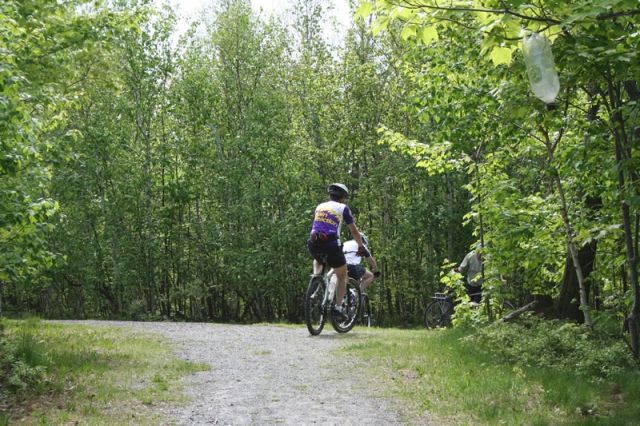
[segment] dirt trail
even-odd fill
[[[317,337],[311,337],[304,326],[295,328],[261,325],[231,325],[196,323],[155,323],[84,321],[82,323],[123,326],[159,333],[176,343],[178,357],[212,366],[210,370],[185,377],[184,388],[191,401],[186,406],[163,408],[173,424],[188,425],[220,424],[225,425],[298,425],[305,424],[382,425],[405,424],[398,404],[384,399],[382,395],[385,384],[374,382],[366,373],[366,366],[361,362],[346,357],[339,349],[342,345],[356,342],[367,334],[367,329],[357,328],[350,333],[339,335],[329,328]]]

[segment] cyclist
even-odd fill
[[[363,244],[360,233],[356,225],[351,211],[345,202],[349,194],[348,188],[342,183],[332,183],[328,188],[329,201],[323,202],[316,207],[311,231],[307,245],[310,252],[314,259],[313,264],[313,274],[322,274],[322,260],[325,255],[329,267],[334,269],[337,280],[335,300],[342,301],[346,290],[347,272],[346,260],[339,237],[342,223],[344,221],[357,245],[357,251],[363,254],[366,250]],[[344,320],[347,316],[342,308],[341,304],[336,304],[333,309],[333,313]]]
[[[482,295],[482,269],[483,261],[482,254],[477,250],[471,250],[464,258],[460,265],[455,270],[460,273],[466,273],[466,276],[464,284],[472,302],[480,303]]]
[[[376,277],[380,275],[376,261],[369,251],[369,242],[367,236],[361,232],[360,235],[365,248],[365,252],[361,254],[358,253],[358,246],[356,240],[350,240],[344,243],[343,250],[344,251],[348,270],[348,276],[360,281],[360,290],[362,294],[365,294],[366,289]],[[371,270],[368,269],[361,265],[361,260],[364,256]]]

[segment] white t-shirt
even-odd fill
[[[354,265],[359,265],[361,262],[361,257],[356,254],[358,250],[358,246],[356,240],[350,240],[345,242],[343,246],[343,252],[344,252],[347,264]]]
[[[481,260],[477,258],[475,251],[470,251],[465,257],[460,265],[460,268],[463,269],[467,268],[467,275],[468,283],[473,286],[478,286],[482,284],[482,278],[481,274],[482,268],[482,264]]]

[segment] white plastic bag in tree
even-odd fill
[[[558,75],[555,68],[553,56],[549,42],[545,36],[538,33],[533,32],[525,35],[523,39],[523,51],[525,63],[529,80],[532,90],[537,97],[547,104],[552,104],[555,100],[560,88]]]

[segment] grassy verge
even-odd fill
[[[0,424],[159,424],[162,420],[162,410],[157,409],[159,405],[182,403],[183,398],[179,382],[181,377],[192,372],[206,370],[208,366],[186,362],[175,357],[169,344],[158,336],[115,327],[93,327],[74,325],[45,323],[31,319],[22,321],[4,320],[5,350],[13,353],[13,374],[3,376],[5,388],[0,395]]]
[[[365,360],[384,383],[390,383],[389,393],[400,397],[408,403],[414,417],[406,421],[412,423],[428,412],[434,415],[437,424],[516,424],[539,425],[574,424],[605,424],[616,425],[637,424],[640,417],[640,375],[637,369],[630,369],[606,380],[580,376],[571,371],[547,368],[523,367],[508,363],[477,348],[464,338],[465,332],[458,330],[442,330],[436,331],[414,330],[373,329],[368,337],[346,348],[350,353]]]

